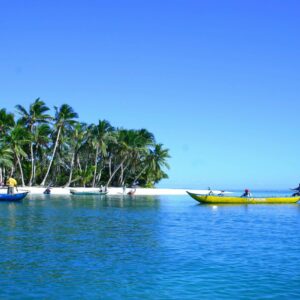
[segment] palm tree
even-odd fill
[[[38,181],[44,186],[49,179],[56,184],[69,186],[76,181],[80,184],[92,186],[105,182],[107,186],[112,183],[118,185],[139,180],[142,185],[151,186],[167,176],[164,170],[168,167],[167,160],[169,156],[168,149],[164,149],[162,144],[156,144],[153,134],[146,129],[134,130],[121,129],[115,130],[107,120],[100,120],[95,126],[76,122],[77,114],[70,105],[64,104],[55,110],[55,119],[47,114],[48,108],[43,101],[38,98],[26,109],[21,105],[15,106],[21,118],[15,122],[13,114],[7,112],[4,108],[0,110],[0,181],[10,167],[12,173],[17,166],[17,175],[20,181],[33,185]],[[54,120],[52,125],[49,120]],[[55,174],[54,178],[49,174]]]
[[[12,127],[10,133],[6,138],[8,142],[16,157],[19,168],[21,178],[22,186],[25,186],[24,176],[23,172],[22,163],[21,161],[22,157],[27,157],[27,155],[23,148],[25,144],[27,144],[29,140],[30,136],[27,130],[23,127],[21,123],[16,123],[14,127]]]
[[[116,166],[114,170],[111,174],[106,185],[107,187],[120,169],[119,184],[124,184],[126,175],[124,176],[125,172],[128,168],[135,169],[136,159],[137,161],[144,151],[145,152],[148,146],[154,143],[154,138],[153,134],[148,131],[144,129],[138,130],[131,130],[119,129],[117,136],[117,144],[115,148],[113,153],[114,159]]]
[[[150,149],[154,144],[155,146],[155,139],[153,134],[147,130],[146,129],[136,130],[137,138],[135,148],[133,154],[131,158],[131,162],[130,167],[133,177],[137,175],[135,174],[140,171],[141,166],[146,159],[145,158],[149,155]],[[136,181],[135,179],[134,182]]]
[[[42,186],[44,186],[48,177],[51,168],[55,155],[61,136],[62,133],[65,127],[71,126],[75,124],[76,121],[73,119],[78,118],[78,114],[74,111],[72,107],[67,104],[63,104],[59,109],[55,106],[55,119],[54,117],[55,123],[55,130],[56,138],[49,164],[47,171],[43,180],[41,183]]]
[[[117,130],[116,135],[115,133],[116,141],[115,145],[110,145],[109,162],[109,177],[106,183],[106,187],[108,187],[115,175],[122,166],[126,160],[127,159],[128,151],[129,146],[128,145],[126,141],[126,135],[127,131],[123,129],[119,130]],[[113,171],[112,169],[112,165],[117,165],[115,166]]]
[[[35,184],[37,175],[37,169],[39,166],[40,174],[44,168],[45,170],[45,167],[43,167],[43,163],[46,162],[49,149],[48,148],[48,144],[50,140],[50,135],[52,131],[52,130],[48,124],[41,124],[36,126],[32,137],[32,140],[34,144],[34,153],[33,155],[36,161],[41,162],[38,164],[34,164],[32,182],[32,184]]]
[[[71,155],[70,170],[68,182],[64,186],[67,187],[71,184],[72,180],[74,166],[76,155],[77,157],[78,153],[82,147],[86,144],[89,137],[88,135],[87,126],[85,123],[79,123],[75,124],[73,129],[70,133],[70,139],[69,143]],[[75,181],[78,179],[76,177]]]
[[[0,183],[3,182],[3,178],[5,174],[5,168],[12,168],[13,166],[13,151],[6,145],[5,145],[3,141],[0,141]]]
[[[36,124],[45,123],[46,123],[51,119],[50,115],[45,114],[49,109],[45,104],[40,98],[37,98],[30,106],[28,111],[21,105],[16,105],[16,108],[21,117],[20,121],[25,124],[32,136],[33,138],[35,129]],[[33,149],[34,145],[33,140],[31,140],[30,143],[30,151],[31,169],[29,182],[29,186],[32,186],[32,184],[34,173],[35,166],[34,153]]]
[[[14,115],[11,113],[7,113],[5,108],[4,108],[0,110],[0,138],[2,135],[2,137],[6,134],[10,127],[14,126]]]
[[[160,180],[164,178],[168,178],[167,174],[163,171],[163,167],[169,169],[170,167],[168,163],[167,164],[167,159],[170,158],[169,151],[169,149],[163,149],[163,145],[161,144],[156,144],[153,150],[151,150],[148,159],[147,157],[148,165],[148,171],[146,177],[146,184],[150,184],[152,185]],[[152,179],[153,183],[149,182],[149,177]]]
[[[99,120],[98,124],[96,125],[92,125],[91,128],[91,133],[92,137],[91,140],[92,144],[95,149],[94,171],[92,184],[93,188],[95,186],[99,156],[100,155],[104,158],[107,154],[107,150],[108,144],[111,140],[112,142],[113,137],[111,134],[113,130],[113,128],[108,121],[104,120]]]

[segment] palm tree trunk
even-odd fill
[[[147,166],[145,166],[139,174],[135,177],[134,182],[136,182],[145,171],[147,168]]]
[[[80,171],[81,173],[82,171],[82,169],[79,156],[77,158],[77,164]]]
[[[83,182],[84,187],[86,187],[86,177],[85,179],[84,177]],[[87,171],[87,163],[85,166],[85,170],[84,172],[86,175]]]
[[[79,178],[74,178],[76,179],[72,179],[70,183],[70,185],[75,182],[81,179]],[[65,186],[67,185],[63,186],[63,187],[67,187]]]
[[[119,178],[119,182],[118,180],[120,186],[121,185],[122,185],[123,180],[124,176],[124,168],[123,163],[120,168],[121,170]]]
[[[8,176],[12,176],[15,170],[15,166],[12,166],[10,171],[10,175]]]
[[[54,158],[58,144],[60,136],[61,131],[61,127],[59,127],[59,128],[55,144],[52,155],[47,171],[45,176],[41,184],[43,187],[45,184],[50,171]]]
[[[67,187],[71,184],[73,171],[75,158],[75,150],[72,156],[70,168],[70,172],[68,181],[65,185],[64,187]]]
[[[24,177],[21,163],[20,158],[18,154],[16,154],[17,160],[18,163],[21,176],[22,186],[23,187],[25,186]]]
[[[119,181],[119,183],[121,186],[122,182],[126,182],[126,180],[125,180],[127,176],[126,176],[127,174],[125,172],[128,168],[130,164],[130,159],[124,168],[124,164],[123,163],[121,168],[122,174],[121,178],[122,177],[121,179],[123,180]],[[124,175],[125,173],[125,177]]]
[[[97,175],[96,180],[96,182],[100,182],[102,174],[102,172],[103,168],[102,167]]]
[[[109,176],[111,177],[112,172],[111,167],[112,162],[112,158],[113,157],[109,156]]]
[[[32,184],[34,185],[35,184],[36,172],[36,165],[34,165],[33,174]]]
[[[30,146],[31,160],[31,170],[29,182],[29,186],[32,186],[33,175],[34,171],[34,158],[33,149],[33,145],[32,141]]]
[[[95,185],[96,176],[97,172],[97,163],[99,148],[98,144],[96,147],[96,153],[95,158],[94,169],[95,167],[94,171],[94,175],[93,178],[92,187],[96,186]]]
[[[30,144],[30,148],[31,162],[31,168],[30,177],[28,185],[31,186],[32,186],[32,182],[34,169],[34,158],[33,147],[33,143],[31,140]],[[33,132],[33,127],[31,124],[30,129],[31,135]]]
[[[123,164],[125,162],[126,158],[126,156],[123,160],[113,172],[110,177],[106,184],[106,187],[108,187],[110,183],[114,176]]]

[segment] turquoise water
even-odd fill
[[[300,204],[286,205],[200,205],[188,196],[128,197],[94,197],[52,196],[32,196],[19,203],[0,203],[0,299],[300,299]]]

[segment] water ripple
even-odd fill
[[[95,197],[43,197],[34,196],[20,204],[0,203],[0,299],[63,299],[67,298],[80,299],[225,299],[298,299],[300,295],[300,214],[299,205],[252,205],[219,206],[197,205],[190,198],[182,196],[164,197],[107,197],[99,199]]]

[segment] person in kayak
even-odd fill
[[[249,189],[245,189],[244,193],[240,196],[242,197],[251,197],[251,193]]]
[[[295,196],[300,196],[300,182],[298,186],[298,187],[291,189],[292,191],[293,189],[294,191],[296,192],[292,194],[293,198]]]
[[[206,195],[213,195],[213,192],[209,186],[208,188],[208,194]]]
[[[300,196],[300,182],[298,186],[298,187],[291,189],[292,191],[293,189],[294,191],[296,192],[292,194],[293,198],[295,196]]]
[[[8,186],[7,193],[8,194],[14,194],[14,188],[16,187],[17,190],[17,182],[13,177],[9,177],[6,182],[7,186]]]
[[[225,191],[223,190],[222,189],[218,195],[219,196],[224,196]]]

